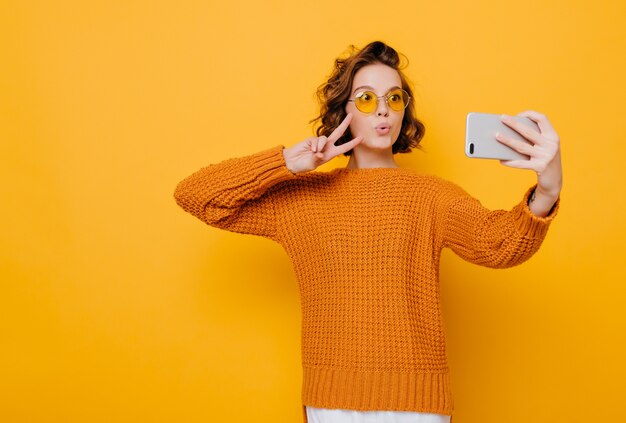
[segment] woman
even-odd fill
[[[303,419],[311,423],[350,422],[452,422],[453,406],[439,294],[439,265],[441,250],[448,247],[468,262],[494,268],[507,268],[524,262],[538,250],[559,207],[562,180],[558,137],[545,116],[532,111],[519,114],[538,122],[540,133],[506,120],[506,124],[532,142],[532,146],[501,136],[500,141],[531,157],[529,161],[501,161],[508,166],[535,170],[538,179],[512,210],[489,210],[458,186],[437,176],[397,166],[393,154],[410,152],[424,136],[424,126],[415,118],[410,87],[400,69],[397,51],[381,42],[372,42],[346,59],[336,59],[335,72],[318,91],[322,104],[318,134],[286,149],[282,144],[248,156],[228,159],[201,169],[178,183],[174,196],[180,206],[209,225],[226,230],[267,237],[283,245],[293,264],[299,287],[302,310]],[[323,173],[315,169],[340,154],[350,156],[347,166]]]

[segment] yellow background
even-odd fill
[[[506,167],[496,161],[467,159],[463,152],[466,113],[471,111],[515,114],[530,108],[546,114],[561,137],[564,178],[561,209],[538,253],[524,265],[506,270],[479,268],[445,250],[442,262],[442,297],[457,423],[606,421],[623,417],[625,363],[624,189],[626,69],[626,4],[622,1],[397,1],[315,2],[171,1],[3,1],[0,14],[0,124],[2,192],[0,260],[0,420],[4,422],[301,422],[300,307],[296,281],[286,252],[271,240],[213,229],[178,208],[172,196],[177,182],[205,165],[282,144],[289,147],[311,135],[317,104],[312,94],[350,43],[362,47],[372,40],[384,40],[410,59],[406,72],[413,84],[418,115],[427,127],[423,145],[427,151],[398,156],[399,165],[426,170],[456,182],[490,208],[512,208],[535,179],[534,172]],[[348,158],[338,157],[319,170],[345,165]]]

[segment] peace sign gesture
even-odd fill
[[[292,147],[283,149],[283,154],[288,169],[293,173],[307,172],[313,170],[337,156],[353,148],[363,140],[363,136],[357,136],[350,141],[336,147],[335,143],[343,134],[348,127],[353,116],[349,112],[341,123],[328,137],[324,136],[318,137],[310,137]]]

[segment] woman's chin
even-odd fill
[[[358,146],[362,145],[370,149],[381,149],[381,150],[390,148],[393,144],[393,142],[390,135],[377,135],[373,137],[367,138]]]

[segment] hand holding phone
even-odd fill
[[[560,138],[546,115],[533,110],[528,110],[520,113],[516,116],[508,116],[505,123],[499,114],[469,113],[467,117],[466,142],[466,153],[467,157],[491,158],[500,159],[501,164],[515,168],[533,170],[537,176],[537,181],[534,200],[528,204],[531,212],[540,217],[545,217],[551,214],[560,195],[563,180],[560,152]],[[503,135],[495,139],[495,132],[499,132]],[[530,156],[526,157],[517,151],[522,151]],[[507,146],[515,146],[515,149]]]
[[[530,160],[529,156],[520,153],[510,147],[499,142],[495,137],[497,132],[532,145],[532,143],[510,127],[501,122],[501,114],[492,114],[473,112],[467,114],[466,127],[465,153],[467,157],[474,158],[478,158],[508,160]],[[512,118],[534,130],[539,131],[538,125],[529,118],[521,116],[511,116]]]

